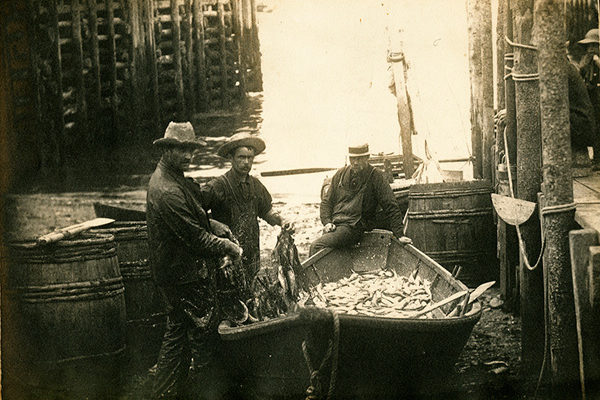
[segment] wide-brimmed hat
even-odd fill
[[[180,123],[174,122],[170,122],[166,130],[163,138],[156,139],[153,143],[154,145],[163,146],[180,146],[198,148],[206,145],[207,143],[200,139],[196,138],[193,126],[190,122],[184,122]]]
[[[362,144],[356,145],[352,145],[348,147],[348,156],[351,157],[359,157],[368,156],[370,155],[368,143],[364,143]]]
[[[596,43],[596,44],[600,43],[599,33],[599,29],[595,28],[588,31],[585,36],[582,40],[578,41],[579,44],[585,44]]]
[[[256,135],[252,134],[248,132],[240,132],[233,135],[219,148],[217,152],[220,156],[224,157],[228,157],[236,148],[241,147],[250,147],[254,149],[254,155],[258,154],[265,150],[266,146],[265,142],[261,138]]]

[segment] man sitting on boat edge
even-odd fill
[[[324,226],[323,235],[312,243],[310,249],[310,256],[324,248],[338,248],[349,247],[359,242],[363,233],[375,227],[375,214],[379,204],[390,223],[391,229],[396,237],[402,237],[402,214],[389,184],[383,172],[369,164],[369,147],[367,143],[356,146],[349,146],[348,153],[350,164],[338,170],[332,178],[331,184],[324,194],[320,206],[320,219]],[[404,241],[410,241],[407,237]]]

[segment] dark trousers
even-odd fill
[[[324,248],[343,248],[352,246],[359,242],[362,236],[362,230],[358,228],[354,228],[346,225],[336,226],[336,231],[325,233],[319,238],[312,242],[309,255],[312,255]]]
[[[175,399],[196,398],[203,394],[208,399],[223,398],[227,383],[219,361],[219,338],[214,324],[210,323],[203,327],[198,327],[198,321],[194,321],[188,313],[187,301],[194,303],[193,299],[197,292],[189,291],[187,287],[162,288],[169,307],[167,326],[159,354],[156,373],[153,386],[153,398],[171,398]],[[201,300],[196,304],[201,311],[207,305]],[[193,357],[194,362],[192,367],[193,373],[190,377],[190,365]]]

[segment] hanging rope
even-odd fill
[[[523,44],[513,42],[506,36],[505,35],[505,40],[510,46],[515,47],[531,50],[537,51],[538,50],[536,46]]]
[[[312,361],[309,354],[307,340],[302,341],[302,349],[305,360],[310,376],[310,385],[306,391],[306,400],[317,400],[322,398],[322,393],[321,376],[327,363],[331,358],[331,368],[329,380],[329,386],[326,398],[328,400],[332,398],[335,390],[338,368],[339,342],[339,317],[336,311],[332,310],[327,310],[331,313],[333,321],[333,339],[329,339],[327,350],[320,364],[318,369],[314,369]]]

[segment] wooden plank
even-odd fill
[[[81,29],[81,8],[79,0],[72,0],[71,5],[72,27],[72,36],[74,53],[72,54],[73,70],[75,78],[75,88],[77,107],[77,120],[81,137],[86,145],[90,143],[90,131],[87,127],[87,112],[86,99],[83,70],[83,51]]]
[[[219,42],[220,52],[221,82],[221,97],[223,109],[229,107],[229,101],[230,97],[227,89],[228,85],[227,62],[226,39],[225,25],[224,10],[224,5],[220,0],[218,3],[219,29]]]
[[[569,246],[571,258],[571,268],[573,284],[573,290],[576,320],[579,358],[579,374],[582,393],[584,398],[586,393],[586,382],[597,381],[600,377],[600,362],[597,351],[596,329],[598,322],[593,313],[590,302],[590,283],[588,273],[590,258],[589,247],[598,245],[598,233],[593,229],[569,231]]]
[[[242,34],[241,15],[241,7],[240,0],[230,0],[231,4],[233,17],[232,18],[232,29],[234,36],[233,38],[236,55],[237,64],[239,73],[238,75],[239,81],[239,88],[241,96],[244,96],[246,91],[245,88],[245,80],[246,70],[245,63],[242,56],[242,45],[241,38]]]
[[[99,114],[101,106],[101,90],[100,67],[98,31],[97,4],[97,0],[87,0],[88,8],[88,28],[90,31],[90,41],[89,43],[90,51],[92,82],[92,91],[90,95],[91,102],[90,107],[94,113]]]
[[[206,76],[205,63],[204,30],[204,18],[202,14],[201,1],[199,0],[193,0],[193,22],[195,54],[195,68],[197,83],[198,111],[205,111],[207,107]]]
[[[193,115],[196,111],[196,97],[195,93],[196,81],[196,74],[193,72],[194,68],[194,52],[193,37],[192,14],[192,5],[191,0],[184,0],[184,7],[185,13],[182,19],[182,28],[186,51],[186,56],[184,60],[185,64],[186,98],[187,109],[188,115]]]
[[[143,3],[146,5],[147,24],[146,29],[148,42],[147,49],[147,58],[150,69],[150,75],[152,90],[152,108],[154,119],[154,125],[156,128],[154,133],[154,137],[160,137],[161,133],[161,115],[159,86],[158,83],[158,70],[156,52],[155,21],[155,6],[153,0],[149,0]]]
[[[411,117],[412,111],[409,106],[407,89],[406,84],[406,65],[403,54],[402,43],[397,43],[392,51],[395,56],[391,56],[389,60],[391,63],[395,86],[395,91],[397,102],[397,116],[400,126],[400,140],[402,148],[403,161],[403,165],[405,176],[412,176],[414,169],[414,162],[412,152],[412,136]]]
[[[182,71],[182,64],[180,36],[180,18],[178,0],[171,0],[170,5],[171,21],[173,36],[172,34],[173,55],[175,74],[175,79],[177,106],[177,114],[180,119],[188,119],[185,115],[185,106]]]
[[[110,103],[113,116],[113,121],[116,116],[117,108],[117,86],[116,49],[115,38],[114,15],[114,5],[113,0],[105,0],[106,13],[107,17],[106,24],[107,22],[108,42],[107,40],[109,55],[109,89]]]
[[[62,163],[64,156],[64,149],[65,135],[63,111],[63,101],[62,94],[63,90],[62,79],[63,77],[61,51],[59,39],[58,14],[57,5],[57,0],[51,0],[48,8],[50,19],[50,24],[54,29],[50,30],[52,50],[51,49],[54,80],[56,84],[56,90],[53,97],[54,109],[56,121],[56,156],[58,163]]]

